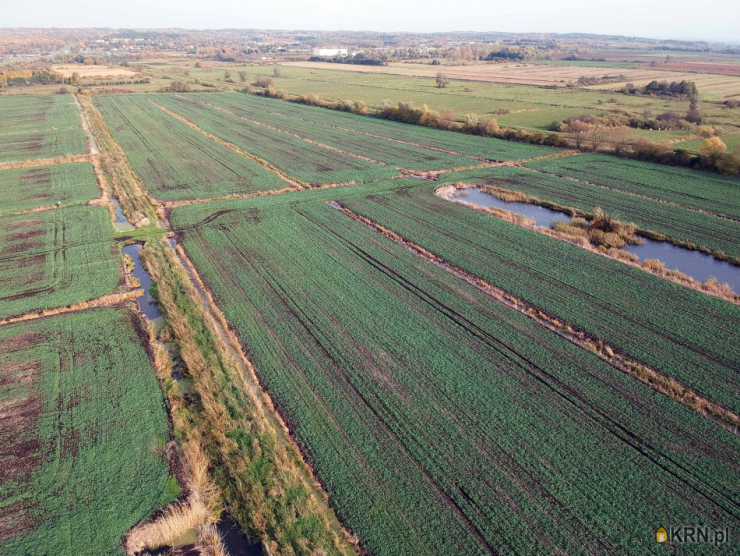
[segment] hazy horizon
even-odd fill
[[[427,33],[443,32],[581,33],[662,39],[739,43],[740,2],[722,0],[714,6],[711,14],[696,9],[695,3],[684,0],[672,1],[668,12],[665,3],[654,0],[627,0],[617,5],[599,6],[586,0],[569,0],[556,4],[542,0],[534,0],[518,5],[484,3],[476,0],[454,10],[439,0],[411,0],[401,4],[387,0],[378,0],[366,9],[347,10],[339,0],[327,0],[312,5],[296,0],[284,0],[266,5],[247,6],[235,0],[214,0],[208,3],[186,0],[131,1],[124,4],[107,0],[82,0],[60,3],[49,0],[36,0],[33,11],[28,10],[28,6],[14,1],[0,0],[0,28],[136,28],[140,29],[179,28],[192,30],[237,28],[275,30],[360,31]]]

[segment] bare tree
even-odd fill
[[[621,126],[610,129],[607,135],[607,140],[613,147],[615,154],[621,154],[629,143],[630,136],[631,132],[629,127]]]
[[[238,71],[239,78],[241,82],[245,82],[247,81],[248,73],[245,71]]]
[[[273,69],[274,78],[275,77],[281,77],[282,75],[282,71],[280,67],[279,66],[275,66]]]

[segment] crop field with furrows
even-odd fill
[[[231,144],[274,165],[293,178],[313,184],[327,184],[365,181],[392,177],[400,174],[395,168],[381,165],[322,147],[289,135],[247,122],[218,110],[204,106],[191,99],[172,95],[150,95],[151,100],[184,118],[205,131]]]
[[[620,351],[651,366],[661,373],[677,380],[712,400],[736,411],[740,410],[740,377],[737,372],[740,349],[736,334],[740,326],[740,307],[664,280],[644,271],[589,252],[570,244],[520,227],[491,216],[437,197],[433,191],[440,184],[403,180],[391,191],[382,190],[360,197],[340,192],[334,198],[356,212],[373,220],[458,266],[529,302],[555,317],[602,339]]]
[[[99,196],[100,193],[92,165],[88,163],[74,163],[32,167],[0,171],[0,216],[13,212],[22,211],[53,205],[61,200],[63,206],[82,204]]]
[[[108,208],[93,206],[73,206],[64,208],[0,218],[0,318],[17,315],[34,310],[63,306],[111,293],[119,283],[120,253],[113,241],[114,232]]]
[[[0,98],[0,135],[12,133],[21,133],[50,130],[54,129],[79,128],[81,124],[80,115],[73,96],[69,95],[22,95],[24,96],[6,97]]]
[[[80,127],[19,134],[0,135],[0,162],[21,161],[60,157],[68,155],[83,154],[88,151],[88,137],[85,131]]]
[[[740,219],[740,181],[735,178],[699,171],[601,155],[584,155],[575,157],[536,161],[526,164],[526,166],[542,171],[589,182],[628,192],[678,204],[688,207]]]
[[[296,121],[296,125],[301,124],[303,119],[308,124],[319,124],[319,130],[328,126],[334,126],[391,139],[396,146],[401,146],[395,141],[402,141],[476,157],[499,161],[524,159],[558,153],[561,149],[511,142],[493,138],[478,137],[419,126],[414,126],[403,123],[351,114],[272,99],[240,94],[203,94],[193,97],[255,119],[263,118],[268,121],[280,115],[287,116]],[[463,162],[470,165],[470,160]],[[279,120],[287,124],[287,120]]]
[[[313,122],[271,113],[261,110],[257,112],[229,106],[228,110],[234,114],[260,123],[349,153],[366,157],[396,167],[418,170],[433,170],[469,166],[477,161],[473,159],[416,146],[330,127],[317,125]],[[218,106],[218,98],[212,104]]]
[[[148,357],[135,328],[139,316],[127,309],[106,308],[48,318],[30,323],[0,327],[0,539],[0,552],[5,556],[41,555],[74,556],[124,555],[120,542],[124,533],[135,524],[148,518],[155,509],[171,501],[178,493],[176,479],[169,476],[164,450],[170,432],[161,393]]]
[[[244,343],[261,378],[329,492],[332,504],[370,552],[377,555],[539,554],[587,552],[653,554],[654,522],[740,523],[740,504],[736,488],[740,440],[687,408],[654,391],[556,335],[327,205],[333,195],[401,194],[396,201],[406,207],[410,179],[399,189],[387,183],[176,208],[171,216],[186,249]]]
[[[527,194],[540,199],[592,213],[597,206],[603,209],[607,214],[624,222],[633,222],[643,229],[657,232],[678,240],[687,242],[735,257],[740,257],[740,222],[685,208],[559,177],[541,174],[518,168],[506,168],[502,167],[473,170],[443,176],[440,183],[456,183],[460,182],[484,185],[493,185]]]
[[[165,201],[206,198],[281,189],[288,186],[286,182],[253,161],[206,137],[170,116],[152,104],[142,95],[100,95],[94,97],[95,104],[101,113],[110,132],[126,153],[128,159],[153,197]]]

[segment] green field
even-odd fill
[[[205,131],[214,135],[276,166],[292,177],[311,184],[327,184],[378,179],[396,176],[400,173],[394,167],[384,166],[321,147],[292,136],[244,121],[233,116],[195,102],[191,99],[170,95],[155,95],[150,97],[153,101],[183,117]]]
[[[664,280],[643,271],[591,253],[573,245],[534,232],[438,197],[432,191],[441,184],[404,179],[388,190],[377,187],[361,196],[348,189],[339,190],[332,196],[353,210],[374,220],[459,266],[561,319],[602,339],[623,352],[678,380],[709,398],[734,410],[740,409],[740,380],[735,372],[740,355],[737,331],[740,324],[740,307]]]
[[[80,116],[72,95],[44,96],[30,96],[0,98],[0,162],[17,161],[50,158],[76,154],[88,153],[88,138],[86,132],[82,129]]]
[[[501,168],[471,170],[444,176],[438,184],[463,182],[478,185],[493,185],[527,194],[540,199],[592,213],[597,206],[609,215],[622,221],[633,222],[643,229],[660,233],[680,241],[692,243],[716,251],[721,251],[732,257],[740,257],[740,222],[673,205],[554,176],[540,174],[522,169],[505,167]]]
[[[651,314],[632,305],[630,335],[645,349],[674,346],[689,372],[693,364],[703,364],[701,379],[734,402],[738,387],[730,368],[739,355],[733,332],[740,323],[738,308],[662,281],[650,275],[434,197],[432,185],[407,180],[177,208],[170,217],[185,247],[244,343],[261,378],[317,470],[341,519],[356,533],[373,555],[602,553],[654,554],[655,523],[726,523],[733,529],[738,520],[739,439],[676,402],[654,391],[538,325],[328,206],[332,198],[374,215],[388,226],[418,230],[416,240],[462,262],[478,260],[480,274],[489,269],[520,294],[522,290],[563,301],[585,317],[597,303],[604,328],[619,326],[618,307],[625,299],[650,294],[666,301]],[[725,324],[692,344],[681,334],[698,335],[690,316]],[[672,314],[684,319],[645,339],[642,335]],[[582,282],[600,277],[582,296],[568,281]],[[725,366],[712,375],[712,357],[721,357]],[[595,299],[602,289],[609,292],[605,301]],[[697,547],[696,553],[711,553],[712,548]]]
[[[682,205],[691,208],[740,219],[740,179],[678,167],[653,164],[639,161],[600,155],[584,155],[573,157],[535,161],[525,165],[549,173],[575,178],[622,191]]]
[[[395,104],[401,101],[413,101],[418,107],[426,104],[433,110],[452,109],[458,119],[462,120],[466,113],[475,113],[484,118],[504,118],[496,112],[503,110],[511,111],[536,109],[545,113],[552,112],[551,117],[543,115],[541,121],[549,124],[562,109],[571,108],[581,113],[591,110],[621,110],[638,113],[648,112],[654,116],[666,111],[685,113],[689,107],[689,101],[654,97],[632,96],[606,91],[559,87],[555,89],[525,85],[453,80],[444,90],[437,88],[434,78],[419,77],[337,70],[282,66],[282,77],[274,78],[276,89],[296,94],[316,93],[323,98],[337,100],[364,100],[369,106],[378,107],[387,98]],[[740,117],[718,105],[706,103],[701,106],[706,123],[740,126]],[[271,68],[252,68],[249,72],[251,82],[256,71],[270,77]],[[222,80],[222,75],[213,77]]]
[[[0,134],[37,132],[73,127],[79,128],[81,124],[80,115],[73,96],[69,95],[24,95],[22,96],[4,97],[0,98]]]
[[[280,122],[286,126],[301,126],[301,129],[311,130],[310,124],[318,124],[318,129],[325,129],[329,126],[334,126],[391,139],[395,148],[402,146],[395,141],[402,141],[453,152],[463,155],[499,161],[517,160],[553,154],[561,150],[548,147],[518,143],[492,138],[478,137],[381,119],[367,117],[277,100],[241,94],[198,94],[191,97],[231,110],[254,119],[260,118],[273,123]],[[468,164],[474,163],[468,160],[463,163]],[[283,116],[289,118],[277,118]]]
[[[82,204],[99,196],[100,192],[92,165],[87,163],[75,163],[73,164],[59,164],[0,171],[0,198],[3,202],[0,206],[0,216],[13,212],[22,211],[57,204],[60,200],[63,206]]]
[[[92,206],[73,206],[65,208],[0,218],[0,318],[24,313],[34,310],[63,306],[111,293],[119,283],[120,253],[113,241],[114,232],[108,208]]]
[[[253,193],[287,187],[287,183],[258,164],[204,136],[168,115],[148,101],[144,95],[100,95],[93,98],[110,132],[126,153],[128,159],[142,180],[147,189],[155,198],[165,201],[206,198],[235,194]]]
[[[274,105],[258,97],[253,97],[253,102],[244,102],[246,95],[221,95],[210,95],[206,102],[222,107],[239,116],[319,143],[337,149],[356,155],[363,156],[396,167],[418,170],[430,170],[469,166],[476,162],[471,158],[455,155],[407,144],[327,126],[317,125],[315,122],[268,112],[264,110]],[[205,99],[193,96],[193,100],[197,102]]]
[[[171,501],[178,493],[176,480],[169,476],[164,450],[170,432],[161,393],[145,349],[134,327],[139,317],[129,310],[108,308],[49,318],[29,323],[0,327],[0,446],[0,552],[5,556],[48,555],[61,556],[123,555],[122,536],[130,527],[148,518],[155,509]]]
[[[735,132],[730,134],[721,136],[720,138],[725,144],[727,148],[727,152],[733,153],[740,149],[740,133]],[[680,148],[692,152],[699,153],[706,139],[702,138],[680,142],[675,145],[676,148]],[[740,119],[740,110],[735,111]]]
[[[0,162],[21,161],[60,157],[68,155],[85,154],[88,150],[88,137],[83,129],[70,128],[66,129],[51,130],[39,133],[27,133],[8,135],[0,135]]]

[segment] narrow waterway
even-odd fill
[[[136,229],[127,219],[123,213],[119,202],[115,199],[111,197],[109,201],[113,206],[115,210],[115,214],[114,227],[117,231],[130,231]]]
[[[626,246],[622,249],[637,256],[642,260],[649,259],[659,259],[667,269],[675,269],[701,282],[715,277],[720,284],[728,283],[736,293],[740,293],[740,267],[717,259],[710,255],[678,246],[666,241],[659,241],[642,237],[643,244]],[[571,220],[567,214],[534,204],[504,201],[477,188],[456,190],[453,196],[456,200],[475,204],[481,207],[494,207],[517,213],[534,220],[538,226],[552,227],[552,222]]]
[[[130,256],[135,265],[132,274],[140,282],[141,286],[145,293],[142,297],[138,298],[137,302],[143,315],[154,324],[155,328],[160,328],[162,320],[160,312],[153,297],[151,296],[150,289],[152,284],[152,280],[149,274],[144,268],[139,255],[143,247],[140,243],[135,243],[122,248],[123,254]]]

